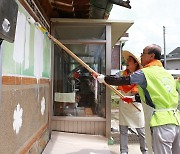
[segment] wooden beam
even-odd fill
[[[62,5],[61,3],[57,2],[52,2],[51,4],[56,8],[59,10],[61,10],[67,12],[74,12],[74,9],[72,5]]]

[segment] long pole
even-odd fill
[[[72,57],[77,61],[83,66],[91,73],[93,73],[97,75],[98,76],[99,74],[91,68],[88,66],[90,65],[88,65],[78,57],[70,50],[59,41],[51,35],[48,33],[48,37],[52,40],[63,49]],[[119,92],[121,91],[119,91],[110,85],[105,82],[102,83],[104,84],[113,91],[119,96],[121,97],[119,98],[124,98],[124,95]],[[135,104],[131,103],[138,111],[141,111]]]

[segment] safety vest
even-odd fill
[[[151,66],[147,67],[142,69],[142,70],[145,76],[147,82],[147,86],[144,90],[139,86],[138,86],[141,99],[141,100],[147,104],[146,101],[145,93],[151,98],[149,99],[154,106],[154,112],[151,118],[150,125],[150,127],[158,126],[167,124],[171,124],[180,125],[180,114],[177,110],[178,104],[178,94],[176,90],[176,84],[174,79],[163,67],[157,66]]]

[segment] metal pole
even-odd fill
[[[165,29],[166,31],[165,26],[163,26],[163,36],[164,50],[164,67],[166,70],[166,48],[165,35]]]
[[[119,49],[119,70],[122,70],[122,57],[121,59],[122,51],[122,42],[120,40]]]

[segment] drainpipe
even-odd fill
[[[131,9],[130,2],[130,0],[125,0],[127,1],[121,0],[110,0],[109,2],[113,4],[114,4],[127,8]]]

